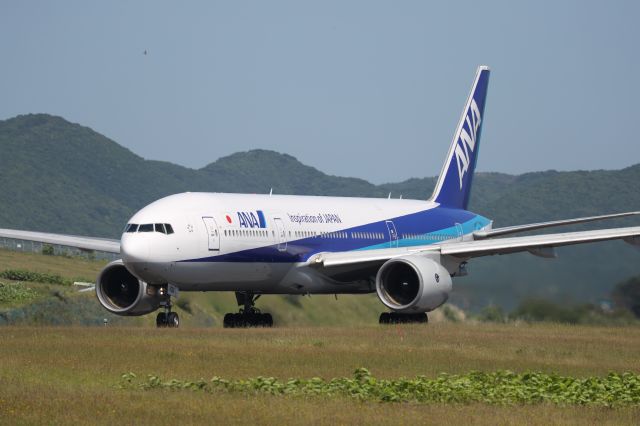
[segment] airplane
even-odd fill
[[[375,292],[388,311],[380,314],[379,323],[424,323],[428,321],[427,313],[443,305],[452,291],[452,278],[467,275],[466,263],[476,257],[527,251],[540,257],[555,257],[554,247],[619,239],[640,248],[640,227],[631,227],[501,238],[515,233],[636,215],[639,211],[495,228],[491,220],[467,209],[479,149],[490,70],[487,66],[479,66],[432,197],[428,200],[277,195],[272,194],[182,193],[165,197],[146,206],[132,216],[119,240],[1,229],[0,236],[120,254],[121,258],[108,264],[97,277],[95,292],[100,303],[107,311],[124,316],[146,315],[160,309],[155,321],[158,327],[179,327],[179,315],[172,310],[172,299],[182,291],[234,291],[240,311],[224,315],[223,327],[273,326],[273,317],[255,307],[256,300],[264,294],[359,294]]]

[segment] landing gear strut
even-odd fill
[[[398,324],[421,323],[428,323],[428,317],[426,313],[418,313],[406,314],[395,312],[385,312],[380,315],[379,322],[381,324]]]
[[[228,313],[224,316],[223,325],[224,328],[235,328],[258,327],[272,327],[273,321],[271,314],[267,313],[261,313],[260,310],[255,307],[255,302],[261,295],[248,292],[237,292],[235,293],[238,305],[241,306],[239,313]]]
[[[170,298],[165,302],[163,303],[164,307],[164,311],[157,314],[156,320],[156,324],[158,328],[162,328],[166,327],[171,328],[178,328],[180,323],[179,317],[177,313],[171,311],[172,304],[171,304]]]

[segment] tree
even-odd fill
[[[629,310],[634,314],[636,318],[640,318],[640,276],[637,276],[616,285],[612,292],[612,298],[616,306]]]

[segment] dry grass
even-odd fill
[[[519,423],[542,424],[593,423],[637,424],[640,420],[640,408],[615,409],[553,406],[549,405],[502,407],[483,405],[431,405],[363,403],[341,399],[309,398],[281,398],[262,395],[125,390],[117,388],[121,373],[132,371],[139,375],[158,374],[166,378],[195,379],[212,377],[243,378],[261,375],[284,378],[350,376],[355,368],[365,366],[379,377],[433,376],[441,372],[464,373],[473,370],[493,371],[500,369],[545,371],[577,376],[602,375],[610,371],[638,371],[637,355],[640,351],[640,328],[604,328],[549,325],[523,326],[501,325],[432,324],[428,326],[339,328],[283,328],[247,330],[199,329],[160,330],[141,328],[47,328],[5,327],[0,330],[0,423],[105,423],[145,424],[240,423],[274,424],[278,423],[355,424],[372,423]]]
[[[153,314],[142,320],[149,327],[0,327],[0,424],[209,424],[213,423],[298,424],[463,424],[640,424],[640,408],[561,407],[550,405],[499,407],[487,405],[437,405],[363,403],[344,399],[274,397],[266,395],[127,390],[118,388],[121,373],[133,371],[140,376],[151,374],[188,380],[213,377],[242,378],[259,376],[328,378],[351,375],[356,367],[367,367],[376,377],[393,378],[420,375],[434,376],[442,372],[463,374],[471,370],[532,370],[579,376],[639,370],[640,328],[628,327],[605,328],[552,325],[503,325],[432,323],[427,326],[375,327],[380,307],[375,297],[341,297],[338,302],[317,296],[291,301],[273,296],[259,302],[276,316],[279,324],[367,324],[359,327],[277,327],[273,329],[227,330],[220,328],[193,328],[235,307],[232,294],[189,295],[195,315],[182,312],[183,328],[176,330],[152,328]],[[20,269],[60,275],[67,278],[95,277],[106,262],[0,251],[0,269]]]

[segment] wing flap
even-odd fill
[[[85,250],[94,250],[118,254],[120,253],[120,241],[116,240],[92,237],[78,236],[38,232],[6,229],[0,229],[0,237],[23,240],[38,242],[48,244],[60,245],[79,248]]]

